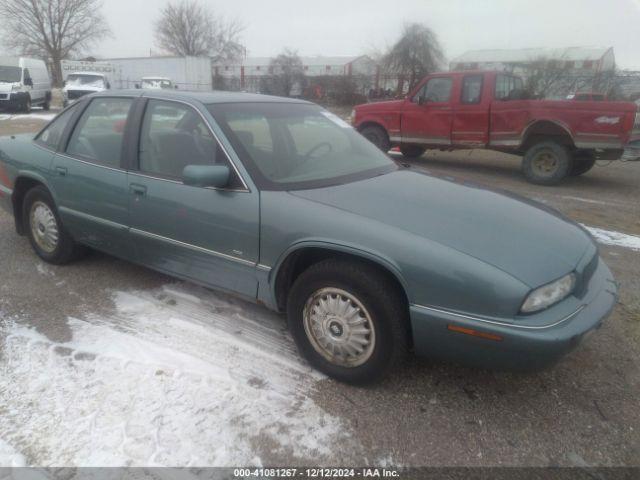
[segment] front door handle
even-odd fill
[[[147,190],[146,186],[138,184],[134,183],[130,184],[130,191],[134,194],[139,196],[143,196],[145,195]]]
[[[68,171],[67,168],[57,166],[55,169],[58,174],[58,175],[62,176],[66,176]]]

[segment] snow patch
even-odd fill
[[[44,122],[48,122],[57,116],[57,113],[32,113],[28,114],[24,114],[4,115],[0,115],[0,121],[12,120],[31,119],[40,120]]]
[[[26,466],[26,461],[24,456],[18,452],[9,444],[0,438],[0,467],[22,467]]]
[[[631,249],[635,251],[640,251],[640,237],[615,231],[611,231],[583,225],[598,242],[606,245],[617,246]]]
[[[149,292],[116,292],[114,314],[67,319],[73,338],[65,343],[53,342],[33,329],[10,322],[0,322],[4,341],[0,377],[0,405],[7,405],[0,416],[0,437],[28,452],[31,463],[44,466],[211,466],[262,465],[273,454],[314,463],[328,462],[343,450],[355,444],[341,420],[326,413],[311,398],[317,378],[323,378],[300,359],[280,317],[248,304],[229,299],[206,290],[173,286]],[[13,463],[11,450],[0,443],[0,464]]]

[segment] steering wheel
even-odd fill
[[[327,154],[332,153],[333,149],[332,145],[328,142],[325,141],[318,144],[313,147],[304,155],[304,159],[302,163],[306,163],[309,159],[313,158],[313,154],[321,148],[326,147],[324,148],[328,148]]]

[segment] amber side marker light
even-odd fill
[[[449,324],[448,327],[447,325],[448,330],[459,333],[465,334],[482,338],[495,341],[502,341],[503,337],[496,335],[467,328]]]

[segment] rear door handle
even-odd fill
[[[131,184],[130,185],[130,190],[133,194],[141,196],[145,195],[147,190],[146,186],[138,184],[133,183]]]
[[[61,176],[66,176],[68,171],[67,168],[58,166],[58,167],[55,168],[56,172]]]

